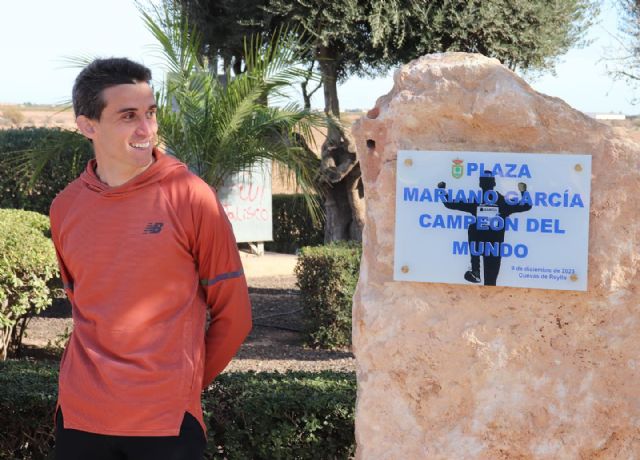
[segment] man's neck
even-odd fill
[[[117,187],[127,182],[147,170],[155,161],[155,156],[153,156],[147,165],[137,169],[130,169],[124,170],[116,168],[102,167],[100,161],[96,159],[96,165],[95,172],[99,179],[110,187]]]

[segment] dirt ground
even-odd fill
[[[312,349],[304,345],[302,332],[303,324],[300,294],[293,271],[296,256],[269,254],[261,257],[243,254],[243,263],[246,271],[252,305],[253,321],[253,329],[237,355],[224,372],[245,371],[275,371],[298,370],[312,371],[327,370],[354,371],[356,365],[353,356],[349,351],[329,351]],[[56,346],[56,341],[60,342],[62,336],[73,328],[70,309],[66,301],[58,301],[42,316],[31,319],[24,342],[26,355],[39,359],[59,359],[62,349]]]
[[[62,110],[64,107],[50,106],[34,106],[12,105],[0,105],[0,129],[5,129],[31,126],[42,127],[57,127],[65,129],[75,129],[75,120],[71,110]]]

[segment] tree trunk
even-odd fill
[[[338,58],[337,53],[334,49],[324,46],[320,46],[318,53],[318,59],[323,79],[323,84],[325,104],[325,108],[324,110],[327,115],[332,115],[339,119],[340,115],[339,103],[337,95],[337,71],[338,67],[337,58]]]
[[[355,153],[355,142],[351,136],[338,122],[329,126],[326,140],[323,144],[321,170],[326,183],[325,196],[325,243],[343,240],[352,240],[361,241],[364,222],[364,199],[360,168]],[[336,50],[325,46],[320,46],[317,51],[317,58],[319,62],[322,74],[325,103],[325,113],[339,122],[340,116],[339,103],[337,95],[337,71],[338,67]]]
[[[301,83],[302,94],[304,103],[304,109],[309,110],[311,109],[311,97],[308,92],[307,90],[308,80],[306,80]]]

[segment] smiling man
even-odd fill
[[[182,163],[156,148],[156,105],[150,84],[151,74],[148,68],[126,59],[95,60],[78,74],[72,93],[78,129],[92,142],[95,156],[81,175],[54,199],[50,213],[52,233],[65,290],[72,304],[74,329],[62,359],[56,417],[56,456],[57,460],[143,459],[202,459],[205,446],[204,425],[199,394],[227,365],[252,327],[247,287],[231,226],[213,190]]]

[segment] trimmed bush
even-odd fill
[[[18,353],[28,320],[51,304],[49,283],[59,273],[54,248],[49,236],[49,221],[47,217],[31,211],[0,209],[0,359],[6,359],[8,353]]]
[[[359,243],[334,243],[329,245],[317,247],[306,247],[302,249],[295,270],[301,294],[307,342],[311,346],[329,349],[337,349],[351,346],[352,308],[352,300],[359,275],[359,269],[362,249]]]
[[[80,174],[93,154],[91,144],[79,133],[57,128],[35,128],[0,130],[0,208],[10,208],[31,210],[48,215],[51,202],[57,193]],[[38,150],[37,161],[25,161],[25,154],[31,150]],[[39,172],[37,181],[29,188],[28,180],[33,171]],[[43,162],[44,158],[51,158],[51,161]]]
[[[57,380],[58,372],[57,365],[25,361],[10,361],[0,362],[0,429],[0,459],[5,460],[23,459],[28,460],[45,460],[54,443],[54,427],[53,422],[57,396]]]
[[[234,373],[221,375],[204,396],[204,405],[210,426],[209,451],[214,459],[255,460],[326,459],[347,459],[355,453],[354,420],[356,389],[355,375],[351,373],[339,373],[326,371],[319,373],[298,372],[278,373]]]
[[[314,225],[303,195],[299,194],[275,194],[272,200],[273,230],[273,242],[265,242],[265,249],[273,252],[294,254],[304,246],[312,246],[324,244],[324,231],[323,222]]]
[[[354,410],[356,394],[355,374],[350,373],[325,372],[318,373],[299,372],[277,373],[234,373],[221,375],[203,395],[205,419],[209,427],[206,458],[211,459],[255,460],[270,459],[347,459],[355,452],[354,425]],[[53,417],[55,408],[57,387],[57,364],[9,360],[0,364],[0,427],[0,459],[43,460],[53,448]]]

